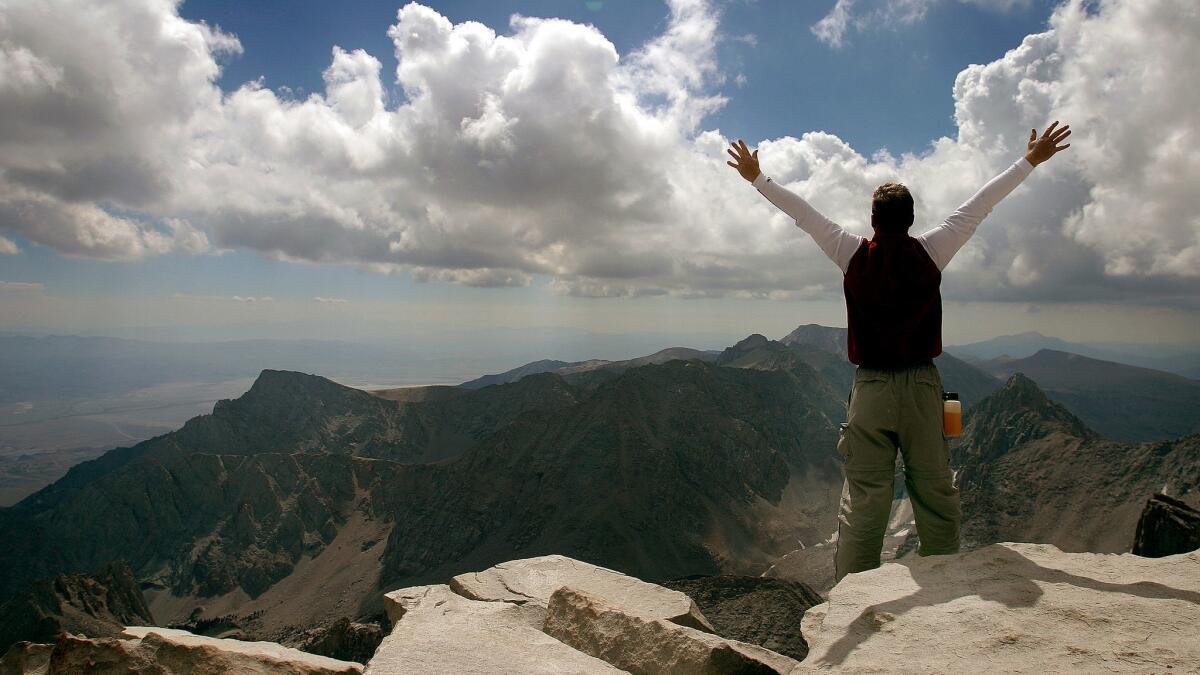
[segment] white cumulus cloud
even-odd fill
[[[840,297],[840,277],[808,238],[725,165],[728,136],[704,123],[738,81],[722,72],[713,48],[722,38],[719,12],[704,0],[670,0],[664,33],[623,56],[594,26],[514,14],[503,34],[478,22],[453,23],[430,6],[406,3],[388,29],[398,66],[386,75],[378,58],[351,45],[331,45],[323,92],[299,93],[249,82],[224,96],[215,84],[221,60],[241,53],[236,37],[182,18],[169,0],[0,2],[0,230],[65,254],[122,260],[164,253],[246,248],[285,260],[357,264],[375,272],[408,274],[418,281],[517,288],[545,278],[554,292],[587,297],[653,296],[791,299]],[[1041,167],[997,209],[946,270],[945,297],[962,299],[1112,301],[1195,305],[1200,227],[1187,198],[1200,179],[1196,89],[1182,64],[1200,62],[1200,9],[1192,0],[1069,0],[1055,10],[1046,32],[1029,37],[995,62],[967,67],[952,84],[958,130],[917,155],[866,154],[827,132],[803,132],[757,143],[765,170],[852,231],[869,235],[869,194],[878,183],[899,179],[914,188],[918,210],[914,234],[937,223],[984,182],[1021,156],[1029,129],[1061,118],[1073,127],[1072,149]],[[838,1],[827,30],[841,40],[867,16],[918,21],[933,1]],[[394,79],[403,100],[389,100],[383,77]],[[974,3],[1008,10],[1021,0]]]

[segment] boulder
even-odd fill
[[[499,601],[535,606],[543,610],[535,619],[540,624],[552,593],[562,586],[570,586],[601,597],[611,604],[620,607],[622,611],[652,618],[659,618],[708,632],[715,632],[711,624],[688,595],[613,570],[561,555],[555,554],[503,562],[482,571],[455,575],[448,584],[454,592],[468,598],[486,601]]]
[[[273,642],[253,642],[197,636],[186,631],[151,627],[127,627],[122,635],[140,642],[139,647],[152,649],[156,662],[163,665],[171,672],[206,672],[283,673],[305,674],[362,673],[361,664],[338,660],[286,647]]]
[[[1137,523],[1132,553],[1146,557],[1157,557],[1193,551],[1200,547],[1200,511],[1177,499],[1158,493],[1149,499]]]
[[[809,609],[801,623],[810,651],[798,672],[818,669],[863,672],[961,672],[977,670],[1013,672],[1186,672],[1200,664],[1200,642],[1194,638],[1200,621],[1200,551],[1150,559],[1130,554],[1065,553],[1048,544],[1001,543],[959,554],[909,558],[864,572],[848,574],[830,593],[828,602]]]
[[[0,659],[0,675],[47,675],[50,659],[54,649],[54,645],[34,643],[23,641],[12,645]]]
[[[90,639],[60,632],[54,645],[32,645],[18,642],[0,662],[0,672],[64,675],[84,672],[94,675],[168,675],[178,673],[197,675],[220,675],[226,673],[245,675],[324,675],[362,673],[361,665],[310,654],[269,642],[246,642],[198,636],[184,631],[151,627],[128,627],[119,637]]]
[[[466,598],[456,593],[446,583],[405,588],[384,595],[393,628],[367,664],[366,673],[377,675],[397,673],[577,673],[616,673],[622,672],[604,661],[572,648],[539,630],[541,610],[506,601],[489,601]]]
[[[663,619],[630,613],[601,597],[580,589],[564,585],[552,593],[543,630],[564,643],[631,673],[684,674],[787,673],[796,668],[798,661],[756,645],[732,640]]]

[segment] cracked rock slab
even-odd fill
[[[1200,623],[1200,550],[1153,559],[1129,554],[1066,553],[1049,544],[1001,543],[964,553],[911,558],[847,576],[831,591],[828,602],[808,609],[801,628],[810,650],[799,671],[828,670],[855,672],[1193,672],[1200,660],[1196,628]]]
[[[153,661],[172,673],[261,673],[270,675],[288,673],[310,675],[354,674],[362,672],[362,665],[301,651],[272,642],[213,638],[194,634],[184,630],[149,627],[127,627],[121,632],[122,642],[132,645],[136,642],[141,650],[153,654]]]
[[[247,675],[344,675],[362,672],[362,665],[311,654],[270,642],[252,642],[199,636],[186,631],[153,627],[125,627],[118,637],[90,639],[60,632],[54,645],[19,643],[0,662],[0,672],[56,675],[80,673],[99,675],[171,675],[181,673],[196,675],[222,675],[229,672]]]
[[[441,673],[608,674],[625,672],[604,661],[577,650],[542,632],[529,608],[511,602],[473,600],[456,593],[446,584],[434,584],[400,589],[385,595],[387,610],[394,626],[365,668],[368,675],[403,673]]]
[[[562,586],[569,586],[600,597],[623,612],[651,618],[659,618],[706,632],[715,633],[713,626],[688,595],[613,570],[561,555],[549,555],[503,562],[479,572],[465,573],[453,577],[449,585],[453,591],[465,597],[485,601],[499,601],[532,606],[545,610],[553,593]],[[540,623],[546,614],[542,611],[532,615]]]
[[[584,590],[563,586],[551,595],[543,631],[561,641],[629,672],[674,675],[774,674],[791,672],[799,663],[793,659],[756,645],[728,639],[658,618],[631,614]]]

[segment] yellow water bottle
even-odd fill
[[[962,434],[962,417],[961,404],[957,392],[943,392],[943,432],[946,437],[956,437]]]

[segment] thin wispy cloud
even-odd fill
[[[545,278],[551,290],[575,296],[781,299],[840,298],[840,283],[807,238],[726,166],[724,151],[735,129],[712,130],[704,124],[738,82],[718,64],[713,46],[722,40],[719,11],[703,0],[672,0],[664,32],[623,56],[594,26],[515,15],[502,35],[478,22],[453,23],[430,6],[407,3],[389,28],[398,68],[386,75],[377,56],[332,45],[324,92],[301,96],[250,82],[224,96],[215,83],[221,61],[242,53],[237,37],[179,17],[173,3],[45,1],[6,6],[0,36],[0,230],[69,255],[121,260],[171,253],[247,248],[278,259],[351,264],[427,282],[486,287],[523,287]],[[757,142],[765,170],[852,231],[869,235],[869,199],[875,185],[897,179],[909,185],[918,199],[916,234],[941,220],[981,184],[1021,155],[1029,129],[1062,118],[1075,130],[1070,158],[1042,168],[999,207],[946,271],[950,300],[1129,302],[1194,307],[1200,286],[1200,225],[1190,198],[1200,174],[1195,155],[1197,93],[1187,69],[1159,66],[1200,62],[1200,16],[1192,0],[1068,0],[1054,11],[1046,32],[1030,36],[995,62],[968,67],[953,82],[957,132],[915,155],[872,154],[818,130]],[[872,12],[890,12],[899,21],[918,21],[933,2],[838,1],[828,33],[845,41]],[[85,50],[55,37],[70,33],[93,36]],[[385,98],[385,76],[405,92],[401,103]]]
[[[843,44],[845,35],[855,20],[852,13],[852,8],[855,0],[837,0],[831,11],[809,29],[819,40],[839,49]]]
[[[349,302],[346,298],[327,297],[317,296],[313,298],[316,302],[326,304],[344,304]]]
[[[837,0],[827,14],[809,29],[821,41],[836,49],[841,48],[846,44],[849,33],[872,30],[892,30],[904,28],[924,19],[931,8],[938,4],[953,2],[977,6],[981,9],[996,12],[1008,12],[1015,8],[1029,5],[1031,0]]]
[[[44,290],[44,284],[39,282],[22,282],[0,281],[0,291],[25,292],[34,291],[39,292]]]
[[[171,296],[177,300],[202,301],[230,302],[237,303],[256,303],[273,302],[274,298],[270,296],[248,296],[236,295],[230,296],[208,295],[196,295],[180,293],[175,293]]]

